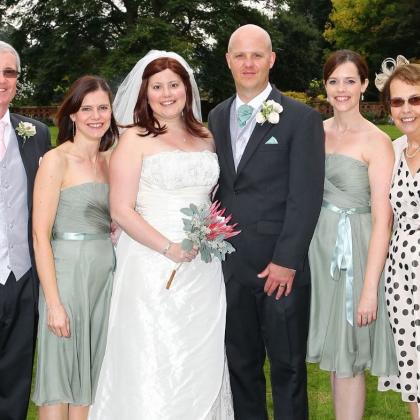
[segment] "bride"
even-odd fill
[[[181,208],[210,202],[210,194],[218,180],[219,168],[211,135],[201,123],[200,98],[191,68],[179,55],[171,52],[151,51],[135,65],[119,89],[114,104],[115,116],[118,122],[129,127],[123,134],[111,158],[110,175],[110,202],[112,218],[124,229],[117,246],[117,266],[111,307],[107,345],[94,404],[90,411],[90,420],[234,420],[224,348],[225,314],[225,291],[220,261],[203,262],[195,249],[189,252],[183,250],[180,243],[184,237]],[[169,291],[165,287],[173,268],[182,262]]]

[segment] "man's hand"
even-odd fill
[[[292,269],[286,268],[273,263],[269,263],[265,269],[260,273],[258,275],[259,278],[266,278],[264,289],[268,296],[270,296],[277,291],[275,299],[277,300],[283,295],[287,296],[291,293],[294,279],[296,271]]]

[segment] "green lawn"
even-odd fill
[[[367,384],[368,384],[365,420],[409,420],[410,418],[406,405],[401,400],[399,394],[390,391],[385,393],[376,390],[377,384],[377,379],[367,374]],[[329,373],[322,371],[315,364],[308,364],[308,384],[309,404],[310,420],[334,420],[332,407],[329,380]],[[267,389],[267,399],[269,410],[270,420],[273,420],[273,407],[271,393],[271,387],[268,380]],[[36,408],[31,402],[27,420],[37,420]],[[266,363],[266,375],[269,379],[269,367]]]
[[[368,387],[365,420],[409,420],[410,417],[405,404],[401,400],[399,394],[392,392],[381,393],[376,390],[377,384],[377,379],[367,374],[367,381]],[[321,371],[315,364],[308,364],[308,387],[309,399],[310,419],[315,420],[333,420],[333,415],[330,391],[329,376],[327,372]],[[395,126],[387,125],[379,125],[379,127],[394,139],[401,135]],[[267,398],[270,411],[270,419],[273,419],[272,410],[271,388],[268,382],[267,391]],[[35,407],[31,404],[27,420],[37,420]],[[57,133],[55,126],[50,128],[54,144]],[[269,368],[267,364],[266,369],[268,378]]]
[[[390,136],[392,140],[394,140],[402,135],[402,134],[396,126],[387,124],[388,125],[376,125]]]
[[[51,141],[54,147],[56,145],[56,141],[58,132],[58,128],[55,126],[49,126],[49,128],[51,136]]]

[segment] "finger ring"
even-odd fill
[[[279,287],[283,288],[287,287],[283,284],[280,284]]]

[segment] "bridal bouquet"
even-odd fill
[[[235,230],[237,223],[229,225],[232,215],[224,216],[226,209],[220,209],[220,202],[216,201],[210,205],[204,205],[198,206],[192,204],[187,208],[182,208],[181,212],[189,218],[183,218],[184,228],[186,236],[181,245],[185,251],[191,251],[194,245],[198,248],[202,260],[207,263],[212,261],[212,257],[216,257],[224,262],[226,255],[235,251],[234,247],[225,240],[239,234],[240,230]],[[181,262],[172,272],[170,277],[166,285],[166,289],[169,289],[176,273],[182,264]]]

